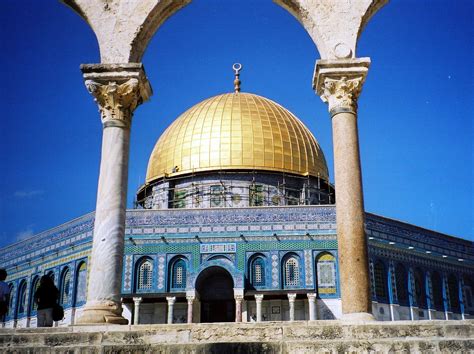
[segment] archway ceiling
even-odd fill
[[[98,40],[102,63],[119,63],[140,62],[148,43],[162,23],[177,11],[188,4],[192,0],[61,0],[80,15],[92,28]],[[315,43],[322,59],[332,59],[351,58],[355,57],[357,40],[362,30],[369,20],[388,0],[274,0],[275,3],[283,7],[299,20]]]

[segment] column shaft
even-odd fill
[[[142,299],[141,297],[135,297],[133,298],[134,304],[134,310],[133,323],[134,325],[138,325],[139,324],[140,306]]]
[[[289,321],[294,321],[295,319],[295,304],[296,294],[287,294],[289,301]]]
[[[313,293],[313,294],[308,293],[307,295],[308,299],[309,311],[309,320],[312,321],[316,320],[316,294]]]
[[[82,324],[103,323],[126,324],[127,320],[121,316],[122,310],[120,297],[122,282],[124,239],[126,214],[126,203],[128,172],[130,129],[133,112],[137,106],[147,99],[152,92],[144,73],[143,66],[138,63],[128,64],[94,64],[81,66],[88,91],[93,95],[98,105],[103,126],[103,131],[100,168],[94,228],[87,295],[87,301],[82,315],[77,322]]]
[[[187,323],[193,323],[193,306],[195,297],[193,296],[187,296]]]
[[[262,294],[257,294],[253,296],[255,296],[256,304],[256,322],[261,322],[262,320],[262,303],[264,295]]]
[[[367,58],[324,61],[317,61],[314,86],[324,102],[328,103],[332,121],[336,196],[336,216],[337,228],[339,272],[341,288],[342,311],[344,317],[362,320],[374,319],[371,313],[371,304],[367,244],[364,225],[365,212],[364,208],[358,134],[357,121],[357,101],[371,61]]]
[[[173,322],[174,304],[176,300],[176,297],[167,297],[168,306],[167,321],[168,324],[172,324]]]

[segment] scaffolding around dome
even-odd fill
[[[325,180],[319,177],[291,175],[280,172],[262,171],[232,170],[234,171],[213,171],[188,174],[184,176],[164,177],[151,184],[145,184],[138,191],[136,195],[135,207],[149,209],[188,208],[239,207],[276,206],[297,205],[313,205],[334,204],[335,198],[334,187]]]

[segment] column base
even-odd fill
[[[341,321],[350,322],[369,322],[376,321],[376,319],[372,314],[364,312],[359,312],[361,313],[353,313],[343,314],[341,318]]]
[[[128,320],[121,316],[122,310],[121,304],[116,302],[110,301],[100,302],[92,304],[86,304],[81,316],[77,319],[76,323],[77,325],[94,324],[109,324],[128,325]]]

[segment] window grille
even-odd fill
[[[69,269],[66,268],[63,273],[61,281],[60,302],[61,305],[67,304],[69,301],[70,280],[70,276],[71,276]]]
[[[329,254],[324,254],[318,258],[317,265],[317,270],[318,294],[336,294],[336,274],[335,257]]]
[[[77,276],[76,298],[76,304],[80,304],[86,301],[86,297],[87,277],[87,266],[85,262],[81,263],[81,264],[78,269]]]
[[[213,207],[222,207],[223,205],[224,200],[223,196],[224,188],[222,185],[211,185],[210,188],[210,195],[211,193],[210,200],[210,206]]]
[[[173,204],[174,208],[185,208],[186,204],[186,191],[181,189],[176,189],[174,192],[174,197]]]
[[[252,206],[263,206],[264,198],[264,194],[263,185],[251,185],[249,188],[249,205]]]
[[[32,284],[33,284],[31,289],[30,302],[31,311],[36,311],[37,309],[37,304],[34,300],[34,295],[38,288],[40,283],[39,278],[40,277],[35,277]]]
[[[404,305],[408,303],[408,281],[407,283],[408,278],[407,273],[404,266],[401,264],[397,264],[396,268],[395,269],[395,276],[396,284],[397,296],[399,304],[400,304]]]
[[[387,276],[384,264],[380,261],[379,261],[375,264],[374,268],[374,272],[375,290],[377,300],[386,300],[387,298]]]
[[[148,290],[152,288],[152,278],[153,268],[152,263],[148,260],[144,261],[143,261],[139,267],[138,276],[138,290]]]
[[[173,264],[172,275],[172,288],[177,289],[181,289],[186,287],[186,265],[184,260],[180,259]]]
[[[253,261],[251,270],[252,272],[252,285],[255,286],[265,286],[265,264],[264,260],[260,257],[258,257]]]
[[[299,285],[299,263],[297,258],[293,256],[292,255],[285,263],[285,286],[289,286],[293,287]]]

